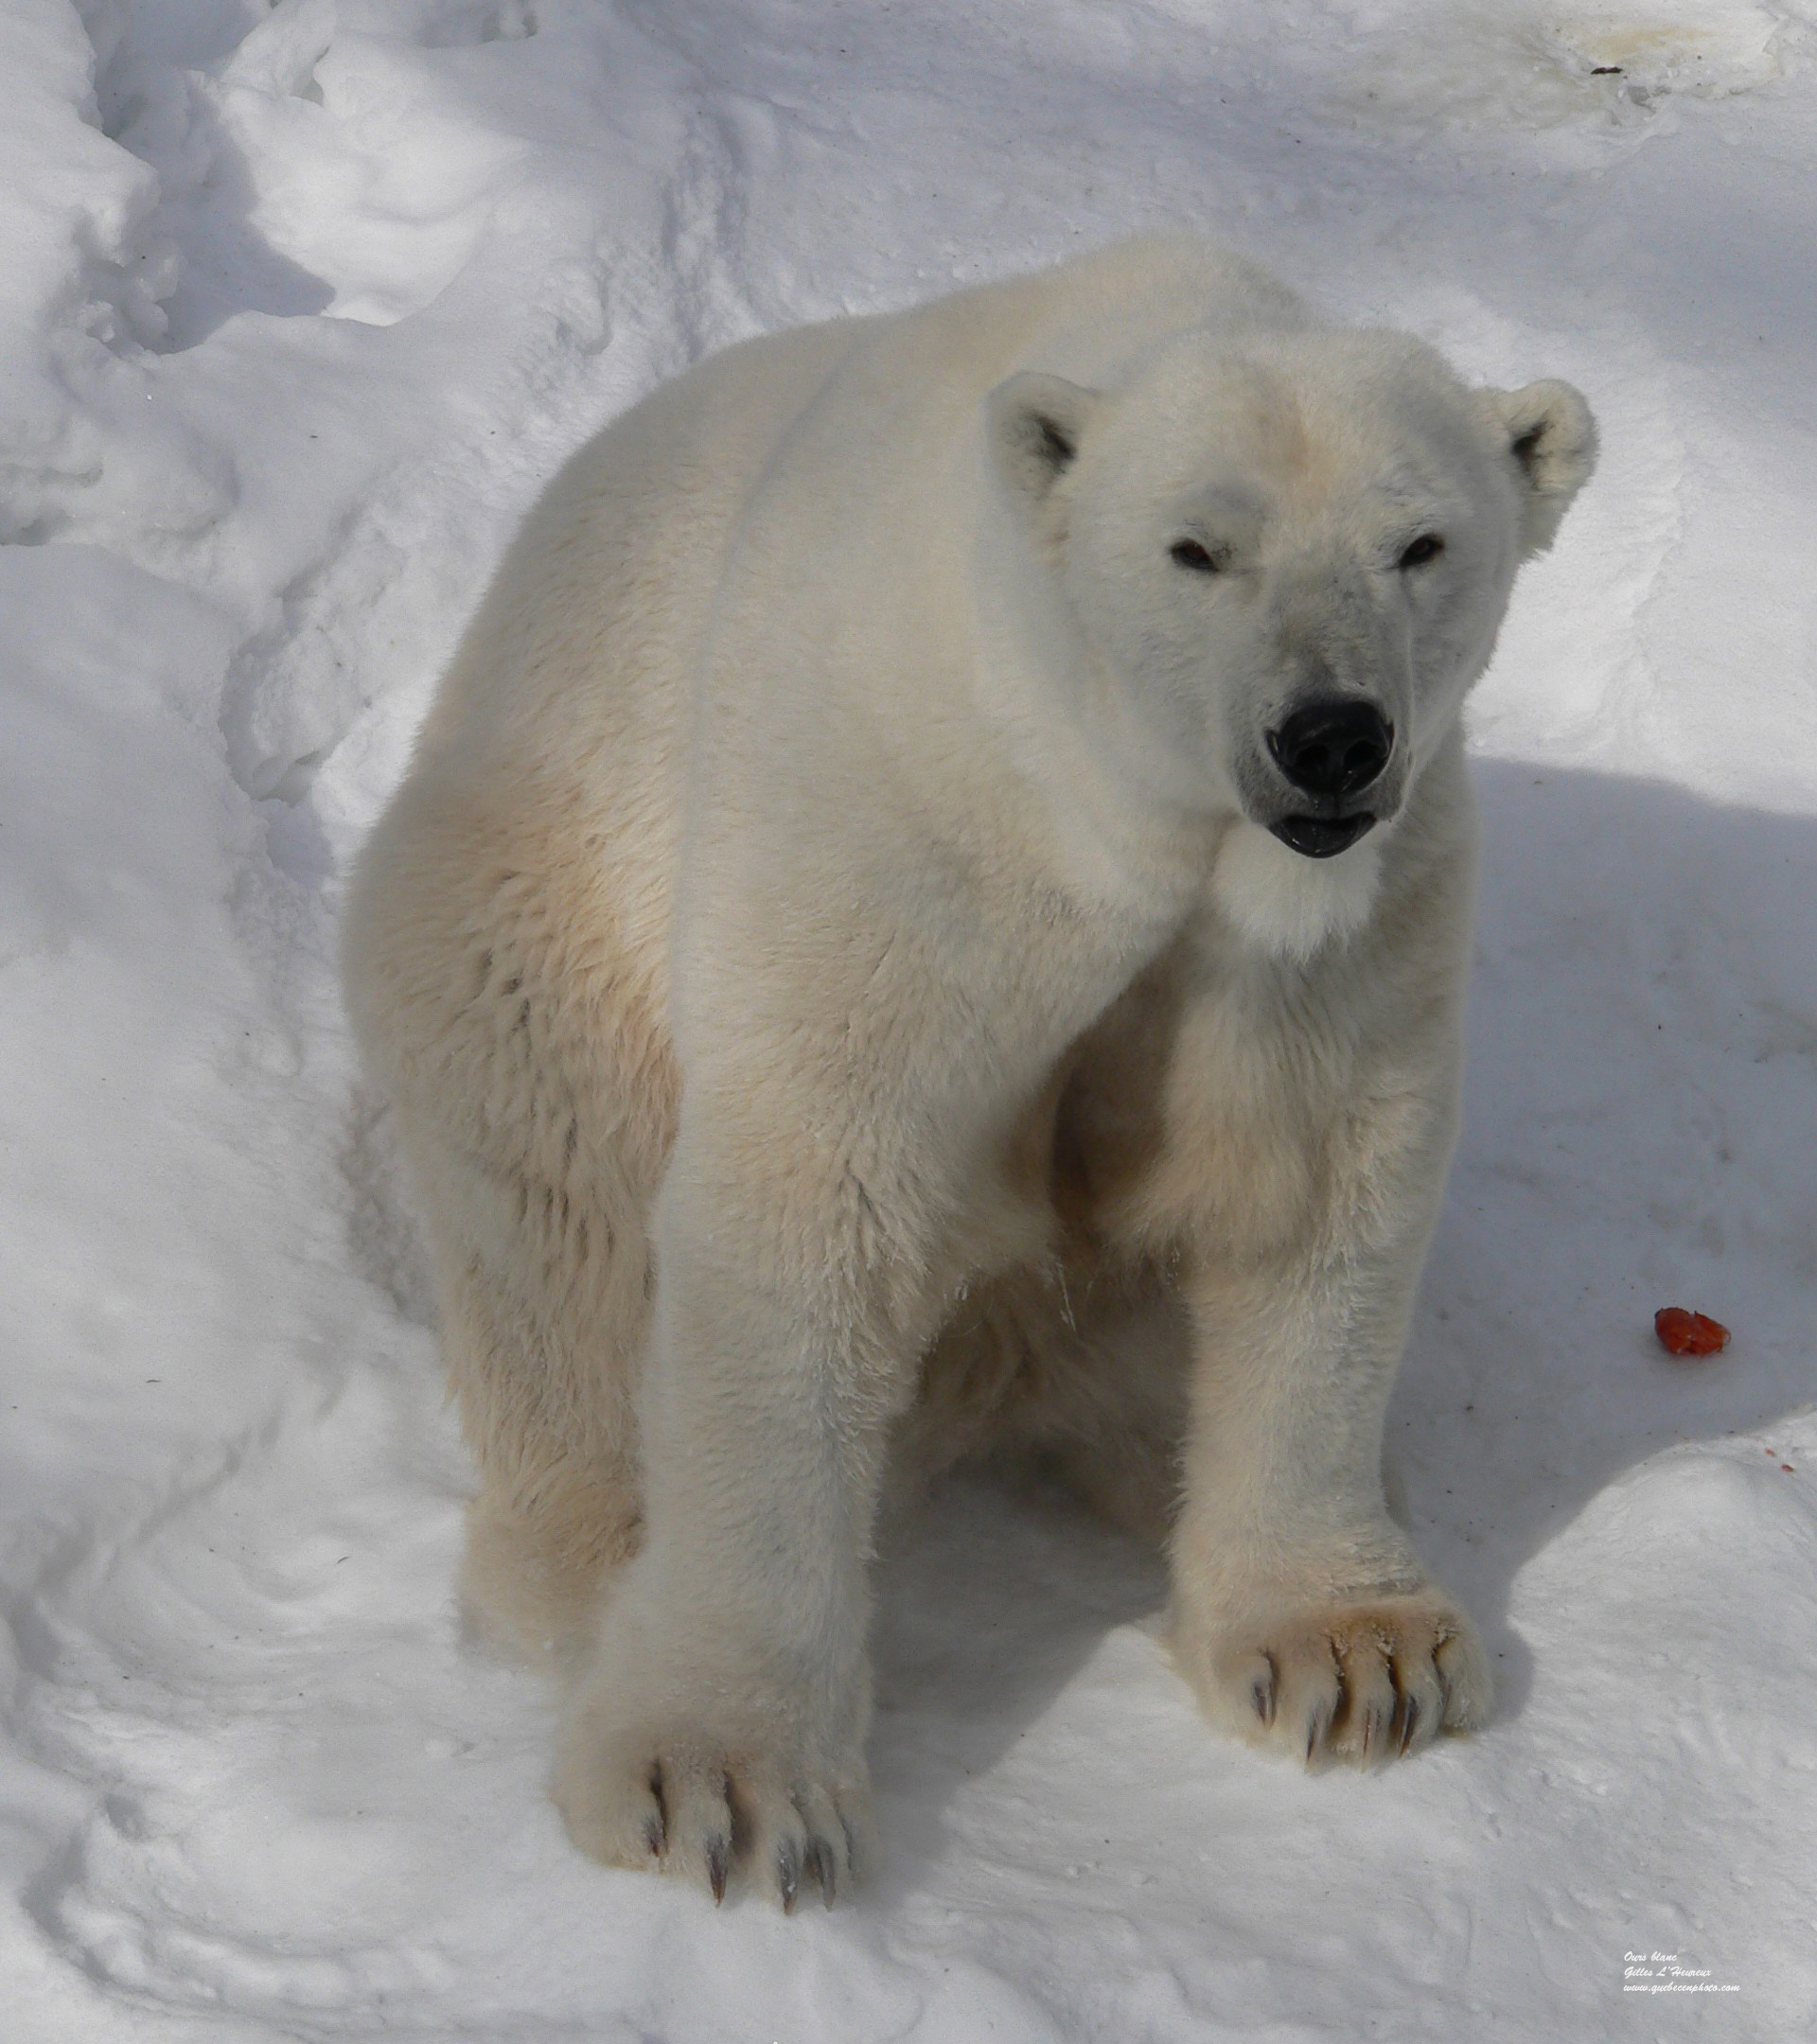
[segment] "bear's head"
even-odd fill
[[[1204,332],[1177,339],[1103,392],[1033,371],[1014,376],[991,394],[987,423],[998,478],[1069,618],[1084,659],[1109,686],[1118,745],[1159,800],[1234,817],[1216,872],[1217,892],[1237,922],[1270,948],[1302,956],[1367,915],[1383,841],[1489,660],[1519,563],[1546,547],[1595,462],[1596,430],[1581,396],[1556,380],[1508,393],[1468,389],[1427,345],[1394,332],[1304,329],[1239,342]]]

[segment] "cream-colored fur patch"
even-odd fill
[[[1381,842],[1373,834],[1337,857],[1315,861],[1294,852],[1262,828],[1245,819],[1235,823],[1220,848],[1212,878],[1212,895],[1219,909],[1249,943],[1278,959],[1302,964],[1329,944],[1348,940],[1365,926],[1375,900],[1381,873]]]

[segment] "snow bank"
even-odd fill
[[[177,2038],[1320,2039],[1802,2035],[1814,2017],[1817,1542],[1811,1126],[1817,1035],[1817,470],[1813,17],[1806,0],[1155,0],[1142,4],[740,0],[0,0],[0,1205],[9,1255],[0,1302],[0,1998],[23,2044]],[[792,1923],[579,1862],[544,1799],[545,1700],[464,1647],[449,1597],[464,1482],[375,1115],[352,1072],[330,967],[340,873],[398,770],[437,668],[515,521],[569,447],[700,351],[786,322],[892,304],[1168,220],[1228,231],[1335,308],[1423,332],[1485,380],[1568,375],[1598,406],[1607,457],[1558,555],[1526,582],[1474,722],[1490,830],[1466,1137],[1391,1431],[1428,1551],[1485,1620],[1506,1701],[1489,1732],[1379,1779],[1302,1778],[1209,1738],[1153,1638],[1156,1571],[1055,1503],[959,1487],[886,1562],[874,1759],[890,1863],[855,1906]],[[1677,1301],[1732,1323],[1728,1353],[1689,1366],[1651,1345],[1652,1309]],[[1736,1993],[1624,1995],[1625,1953],[1659,1951]]]

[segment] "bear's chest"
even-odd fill
[[[1358,1180],[1417,1138],[1430,1087],[1382,1039],[1305,980],[1284,987],[1208,971],[1202,960],[1176,952],[1145,975],[1078,1044],[1032,1117],[1047,1116],[1047,1194],[1063,1239],[1091,1255],[1171,1260],[1185,1250],[1251,1259],[1274,1253],[1328,1224],[1335,1208],[1354,1206]]]

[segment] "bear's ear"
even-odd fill
[[[1099,394],[1053,375],[1020,371],[994,389],[987,399],[987,426],[992,452],[999,474],[1014,495],[1032,505],[1042,504],[1076,457],[1082,436],[1099,401]]]
[[[1483,394],[1492,427],[1503,439],[1522,487],[1521,550],[1524,559],[1549,548],[1566,510],[1595,467],[1597,444],[1596,425],[1585,400],[1576,389],[1561,380],[1537,381],[1512,393],[1490,392]]]

